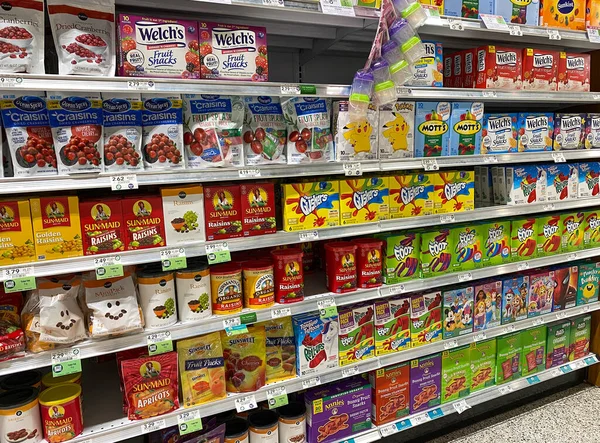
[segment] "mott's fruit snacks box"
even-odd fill
[[[538,257],[541,257],[554,254],[560,252],[562,248],[562,238],[563,226],[561,214],[552,214],[544,216],[544,215],[536,217],[537,223],[537,253]]]
[[[538,226],[535,218],[520,218],[511,220],[511,257],[512,261],[526,260],[537,256],[537,246]]]
[[[465,397],[470,394],[471,377],[470,358],[470,351],[469,346],[464,346],[451,350],[442,352],[441,398],[442,404],[454,401]]]
[[[496,359],[495,380],[497,385],[503,384],[517,379],[521,377],[522,367],[521,357],[522,351],[521,336],[521,332],[514,332],[497,338],[497,343],[496,347],[497,351]]]
[[[496,351],[496,338],[480,341],[470,344],[470,361],[471,379],[470,392],[473,393],[485,388],[495,385]]]
[[[374,316],[374,308],[372,304],[362,304],[354,307],[340,308],[338,316],[339,320],[339,342],[338,346],[340,366],[356,363],[358,361],[374,357],[375,353],[375,342],[373,334],[374,326],[373,318]]]
[[[474,183],[475,177],[473,171],[450,171],[446,172],[441,172],[434,176],[434,214],[451,213],[474,210]]]
[[[317,374],[321,370],[325,370],[338,367],[338,337],[339,325],[337,316],[325,319],[322,319],[318,313],[307,313],[292,317],[294,332],[297,358],[296,363],[296,374],[303,375]]]
[[[414,157],[415,108],[415,102],[410,102],[398,101],[392,104],[380,107],[379,114],[379,132],[378,136],[379,156],[380,160]]]
[[[511,225],[509,220],[502,220],[497,222],[487,223],[482,224],[476,227],[480,238],[480,245],[482,257],[480,262],[475,262],[475,267],[478,268],[485,266],[496,266],[510,261],[510,245]]]
[[[571,324],[570,320],[563,321],[548,325],[547,330],[546,359],[546,369],[547,369],[561,365],[568,361],[569,350],[570,346]]]
[[[546,325],[535,327],[521,331],[522,355],[521,354],[522,364],[522,376],[525,377],[536,373],[545,369],[546,331]]]
[[[575,213],[570,213],[562,214],[561,217],[563,229],[562,238],[562,250],[565,252],[577,251],[583,246],[585,222],[585,212],[577,212]]]
[[[450,272],[452,272],[452,266],[454,262],[454,239],[449,228],[443,228],[438,230],[429,230],[421,233],[420,260],[423,278],[426,278]]]
[[[590,92],[590,78],[591,60],[589,54],[567,53],[561,51],[559,55],[558,74],[558,91]],[[600,3],[594,1],[590,1],[592,8],[596,9],[597,13],[600,7]],[[599,26],[597,24],[593,26]]]
[[[597,247],[600,243],[600,211],[585,211],[584,226],[584,247]]]
[[[585,30],[585,22],[586,0],[541,0],[540,5],[539,14],[540,18],[539,22],[540,26],[566,28],[574,30]]]
[[[13,201],[4,201],[0,202],[0,266],[7,266],[22,263],[30,262],[35,260],[35,248],[29,200],[15,200]]]
[[[482,131],[481,154],[494,154],[514,152],[518,151],[517,137],[518,119],[518,114],[513,113],[507,114],[485,114],[482,123]]]
[[[569,355],[569,361],[577,360],[586,356],[589,352],[591,328],[591,316],[588,315],[580,317],[571,320],[570,335],[569,344],[570,342]]]
[[[284,230],[289,232],[339,226],[340,224],[340,206],[339,181],[321,181],[319,182],[313,182],[289,184],[283,184],[283,207],[284,215],[283,220]]]
[[[409,414],[409,400],[410,364],[406,362],[375,370],[369,373],[369,381],[372,387],[372,408],[371,415],[373,423],[377,426],[403,418]]]
[[[537,26],[539,21],[539,4],[538,0],[530,1],[532,0],[517,0],[513,1],[509,0],[482,0],[480,3],[480,13],[486,14],[499,15],[503,17],[507,23],[524,24],[535,26]]]
[[[469,155],[480,154],[481,144],[482,123],[484,114],[484,107],[482,102],[453,102],[451,106],[451,113],[449,125],[449,143],[450,155]]]
[[[398,175],[389,177],[390,211],[390,218],[393,219],[411,217],[422,215],[432,215],[434,211],[434,187],[437,175],[436,173],[425,173],[421,172]]]
[[[410,414],[426,410],[441,404],[441,356],[439,353],[434,355],[411,360],[410,365]]]
[[[434,342],[442,339],[442,293],[438,291],[433,293],[411,295],[410,318],[411,322],[411,347],[417,347],[421,345]]]
[[[579,178],[577,197],[580,198],[589,198],[597,196],[600,192],[600,162],[587,162],[583,163],[579,163],[578,180]]]
[[[418,86],[443,87],[443,53],[442,44],[438,42],[422,41],[425,48],[425,55],[412,65],[413,78],[406,83],[409,86]]]
[[[599,293],[600,269],[600,262],[591,262],[579,264],[578,269],[577,300],[577,306],[582,305],[598,301]]]
[[[453,269],[462,271],[474,269],[478,265],[482,263],[482,256],[483,256],[481,244],[482,233],[479,226],[465,226],[453,228],[451,230],[454,240],[454,254]]]
[[[378,234],[374,237],[384,241],[383,254],[383,280],[386,285],[394,284],[414,278],[419,278],[421,270],[421,234],[417,232],[391,233]]]
[[[502,168],[497,169],[500,171],[504,170],[506,183],[506,187],[508,194],[507,204],[512,205],[519,205],[537,203],[543,202],[547,200],[547,172],[544,166],[527,165]]]
[[[443,292],[443,339],[447,339],[456,337],[473,332],[473,304],[474,300],[473,291],[473,286],[468,287],[448,290]]]
[[[410,324],[410,296],[400,296],[374,302],[374,309],[375,313],[374,322],[375,331],[374,335],[375,341],[375,355],[380,356],[410,348],[410,337],[411,333]]]
[[[389,177],[368,177],[370,178],[350,179],[340,180],[340,216],[342,225],[346,225],[375,222],[381,220],[385,220],[389,218]]]
[[[451,106],[449,102],[417,102],[415,116],[415,157],[438,157],[449,156],[449,122],[451,110]]]
[[[518,113],[518,152],[552,151],[552,139],[554,131],[554,113]]]

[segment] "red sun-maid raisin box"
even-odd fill
[[[477,75],[476,88],[492,88],[518,90],[522,89],[522,58],[521,49],[502,47],[489,45],[477,48]]]
[[[204,196],[206,231],[206,239],[209,241],[240,237],[242,236],[242,215],[241,194],[239,185],[226,185],[222,186],[217,185],[204,187]]]
[[[583,54],[560,52],[558,63],[558,91],[565,91],[590,92],[590,54]]]
[[[126,249],[131,250],[142,249],[165,246],[164,234],[163,213],[162,200],[160,196],[141,195],[124,198],[121,202],[121,209],[126,232]]]
[[[251,236],[275,233],[276,228],[275,192],[273,183],[250,183],[240,185],[242,213],[242,227],[244,236]]]
[[[84,254],[91,255],[120,251],[124,250],[125,238],[125,229],[123,221],[121,202],[119,198],[109,198],[107,199],[90,199],[81,201],[79,205]]]
[[[557,91],[558,65],[559,54],[558,51],[553,51],[530,48],[523,48],[523,90],[536,90]]]

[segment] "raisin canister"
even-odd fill
[[[233,262],[210,267],[211,294],[213,314],[221,315],[232,314],[241,312],[243,306],[242,295],[242,268],[240,264],[234,263]]]
[[[356,245],[350,242],[333,242],[325,244],[326,258],[326,282],[328,290],[335,293],[342,293],[354,291],[357,287]]]
[[[303,253],[301,249],[297,248],[290,248],[270,251],[274,262],[275,294],[275,301],[278,303],[292,303],[304,300],[304,290],[303,267],[302,263]]]
[[[271,260],[260,260],[250,261],[243,263],[243,283],[244,301],[245,307],[253,309],[261,309],[273,306],[275,297],[274,292],[274,288],[273,265]]]
[[[360,288],[370,288],[377,287],[382,285],[382,251],[383,241],[369,238],[352,240],[352,242],[357,246],[356,255],[358,286]]]
[[[73,383],[65,383],[45,390],[40,394],[39,399],[45,439],[50,443],[58,443],[70,440],[81,434],[83,430],[83,422],[81,406],[81,386]]]

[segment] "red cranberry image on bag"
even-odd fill
[[[179,95],[154,94],[143,97],[142,124],[143,133],[142,142],[142,151],[145,169],[160,169],[183,168],[185,163],[182,153],[183,147],[183,119],[182,100]]]
[[[44,0],[24,0],[16,1],[10,1],[0,2],[0,73],[23,73],[44,74]]]

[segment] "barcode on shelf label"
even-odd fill
[[[593,99],[596,100],[600,100],[600,94],[593,94]]]
[[[502,333],[505,334],[511,333],[515,331],[515,326],[511,324],[504,328]]]
[[[530,266],[529,262],[525,262],[520,264],[517,266],[518,271],[528,270],[530,267]]]
[[[177,418],[179,431],[180,435],[185,435],[202,430],[202,422],[199,410],[191,410],[178,414]]]
[[[198,410],[191,410],[178,414],[177,419],[179,424],[180,423],[184,423],[191,420],[200,419],[200,411]]]
[[[155,89],[155,85],[154,81],[150,80],[149,81],[139,80],[129,80],[127,81],[128,89],[137,90],[153,90]]]
[[[479,332],[479,333],[474,335],[473,340],[475,342],[483,340],[485,340],[487,337],[485,333],[486,332]]]
[[[321,384],[320,376],[316,376],[309,379],[305,380],[302,381],[302,385],[303,389],[308,389],[317,386]]]
[[[240,169],[239,171],[238,169],[239,178],[248,178],[261,177],[261,171],[258,169]]]
[[[560,40],[562,39],[561,35],[558,30],[554,29],[547,29],[547,32],[550,40]]]
[[[593,43],[600,43],[600,34],[598,28],[594,27],[588,27],[587,29],[587,33],[589,41]]]
[[[225,240],[224,242],[209,243],[205,245],[205,248],[208,262],[210,265],[228,262],[231,261],[231,255],[228,244]]]
[[[416,425],[420,425],[426,422],[431,421],[431,418],[427,413],[423,413],[415,416],[411,419],[414,424]]]
[[[345,378],[358,374],[360,372],[358,366],[355,366],[351,367],[342,369],[342,377]]]
[[[291,308],[277,308],[271,310],[271,315],[272,319],[275,319],[283,317],[287,317],[292,315],[291,310]]]
[[[539,326],[545,323],[544,319],[540,317],[536,318],[532,321],[533,326]]]
[[[453,339],[445,341],[444,346],[445,350],[449,349],[454,348],[458,346],[458,342],[456,339]]]
[[[346,176],[362,176],[362,168],[361,163],[356,162],[358,163],[344,163],[343,166],[344,172]]]
[[[131,174],[127,175],[110,176],[111,190],[115,191],[126,190],[134,190],[139,188],[136,174]]]
[[[508,30],[508,26],[505,20],[502,16],[497,15],[485,14],[480,14],[480,17],[483,21],[485,25],[488,29],[495,30]]]
[[[448,19],[448,23],[449,27],[451,30],[462,31],[464,30],[464,27],[462,21],[453,19]]]
[[[571,364],[574,368],[575,369],[579,369],[583,368],[587,366],[585,362],[582,360],[578,361],[575,362]]]
[[[555,369],[551,372],[551,376],[553,377],[557,377],[563,374],[562,373],[559,368]]]
[[[96,279],[99,280],[110,278],[122,277],[124,275],[123,268],[120,255],[105,255],[107,256],[94,257],[94,265],[95,269]]]
[[[147,335],[147,342],[148,352],[150,356],[162,354],[173,351],[173,347],[172,338],[170,331],[162,331],[153,333]]]
[[[498,163],[498,157],[495,155],[487,155],[483,157],[484,163]]]
[[[460,414],[461,414],[466,410],[471,408],[471,406],[467,404],[466,399],[465,401],[464,399],[457,402],[453,403],[453,407],[459,415]]]
[[[423,167],[425,171],[435,171],[439,170],[439,166],[436,159],[422,159],[422,167]]]
[[[337,307],[334,298],[326,298],[317,302],[317,306],[320,312],[321,318],[329,318],[333,317],[337,315]]]
[[[235,399],[235,406],[238,413],[240,413],[257,408],[257,402],[254,394],[241,397]]]
[[[142,424],[141,427],[142,434],[144,434],[154,432],[163,429],[167,426],[166,424],[166,420],[164,419],[160,419],[162,420],[157,420],[150,422]]]
[[[160,256],[162,268],[163,271],[169,271],[181,269],[187,267],[187,260],[185,252],[185,248],[181,247],[180,248],[176,248],[164,250],[160,251]]]
[[[543,210],[546,211],[552,211],[556,209],[556,207],[554,203],[550,203],[543,206]]]
[[[280,90],[282,95],[299,95],[301,94],[301,90],[299,85],[282,85]]]
[[[51,352],[52,372],[53,377],[59,377],[81,372],[81,354],[79,348],[72,348],[59,351]]]
[[[520,26],[516,25],[508,25],[509,33],[509,35],[514,36],[523,36],[522,30],[521,30]]]
[[[33,275],[25,276],[18,276],[19,274],[17,271],[21,268],[12,268],[14,269],[4,271],[14,271],[15,273],[12,277],[5,279],[3,285],[4,291],[8,293],[28,291],[36,289],[36,280]]]
[[[16,278],[29,277],[34,276],[34,266],[24,266],[22,267],[18,267],[6,269],[2,271],[2,279],[3,281],[12,279]]]
[[[405,292],[405,288],[404,284],[395,284],[397,285],[392,285],[388,288],[388,293],[389,295],[393,295],[400,294]]]
[[[510,385],[505,385],[507,386],[500,386],[498,390],[501,395],[505,395],[514,391]]]
[[[473,276],[471,272],[469,272],[467,273],[458,275],[458,281],[462,283],[462,282],[469,281],[473,279]]]
[[[567,317],[567,313],[564,311],[560,311],[556,313],[556,319],[559,320],[565,319]]]
[[[432,420],[440,418],[444,416],[444,414],[443,410],[439,407],[437,408],[432,410],[427,412],[427,413]]]
[[[299,238],[300,242],[306,242],[315,241],[319,239],[319,235],[317,231],[309,231],[305,232],[300,232],[299,234]]]
[[[553,152],[552,155],[552,157],[555,163],[565,163],[566,161],[566,160],[563,153],[559,152]]]
[[[322,8],[322,13],[327,14],[346,16],[350,16],[354,17],[355,15],[352,2],[345,0],[320,0],[321,10]]]
[[[455,215],[453,214],[443,214],[445,215],[440,215],[440,223],[444,224],[449,223],[454,223],[455,221]]]
[[[79,348],[73,348],[69,349],[66,349],[58,351],[51,352],[51,359],[52,365],[80,359],[80,352]]]

